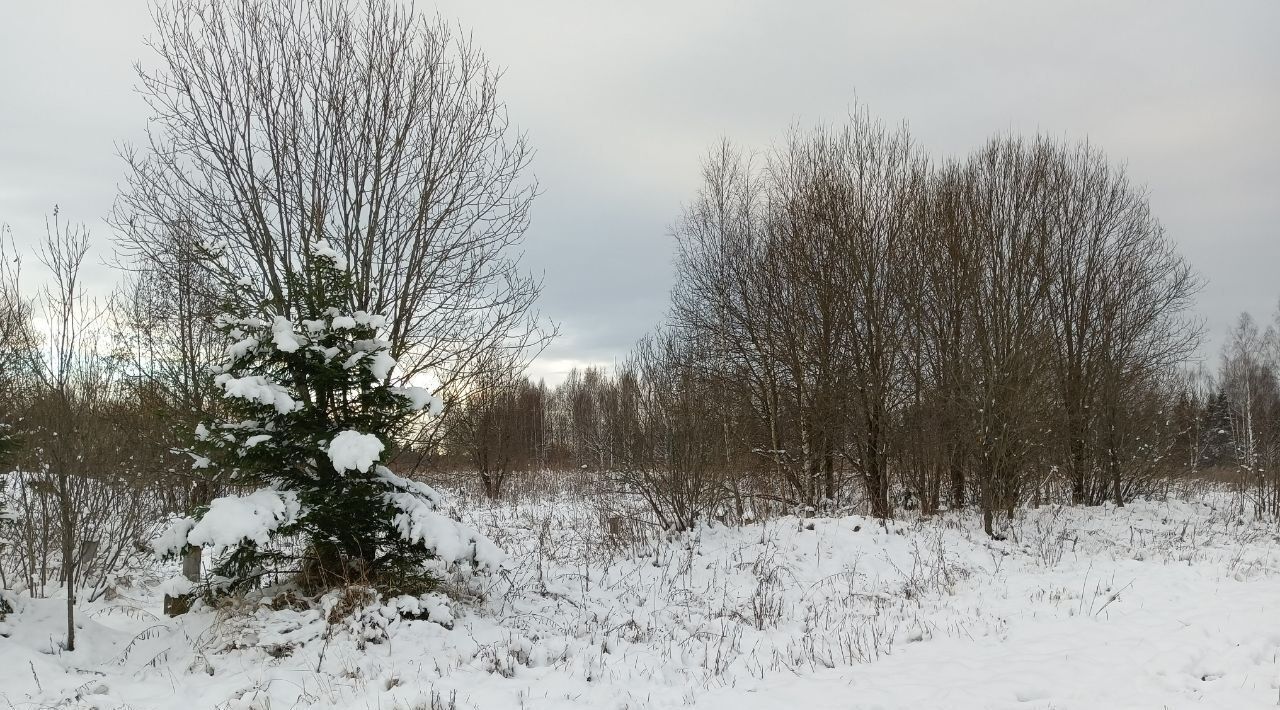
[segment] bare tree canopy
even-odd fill
[[[113,214],[124,258],[162,278],[178,281],[189,235],[200,244],[201,261],[220,287],[245,286],[278,315],[293,316],[308,296],[291,289],[290,275],[306,267],[308,244],[325,241],[342,256],[357,285],[350,308],[389,316],[389,337],[405,378],[430,371],[445,382],[471,367],[477,353],[494,346],[525,343],[539,331],[529,315],[541,285],[519,269],[518,254],[537,184],[526,174],[531,153],[524,136],[513,129],[496,91],[500,74],[471,42],[440,19],[426,19],[390,0],[315,3],[298,0],[176,0],[154,9],[157,33],[149,42],[159,61],[155,69],[139,67],[140,91],[153,112],[144,145],[126,147],[127,179]]]

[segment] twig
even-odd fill
[[[29,665],[37,686],[38,692],[43,693],[42,687],[32,661],[29,661]]]

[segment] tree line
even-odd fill
[[[861,509],[882,518],[905,506],[928,512],[975,505],[989,534],[1022,502],[1123,503],[1181,467],[1189,422],[1172,416],[1187,392],[1182,366],[1200,343],[1201,331],[1188,312],[1200,283],[1151,211],[1146,193],[1094,146],[1042,137],[999,136],[966,158],[933,161],[915,145],[907,127],[889,127],[858,109],[843,126],[792,131],[781,148],[761,157],[721,144],[703,163],[703,186],[674,226],[677,279],[667,320],[606,378],[586,378],[593,402],[559,407],[560,413],[592,412],[595,422],[573,424],[573,448],[597,452],[601,467],[646,498],[660,519],[685,527],[716,509],[742,514],[761,497],[803,510]],[[478,395],[471,411],[486,411],[502,398]]]

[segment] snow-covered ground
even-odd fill
[[[141,576],[118,597],[82,607],[77,651],[62,653],[64,602],[21,598],[0,630],[0,707],[201,708],[702,708],[719,710],[861,708],[1272,708],[1280,704],[1280,527],[1239,516],[1227,502],[1144,502],[1121,508],[1044,508],[1026,511],[1008,541],[988,541],[970,516],[946,516],[881,525],[867,518],[779,519],[740,528],[706,527],[684,536],[636,535],[583,503],[566,498],[519,506],[469,507],[463,514],[509,553],[509,569],[499,575],[461,575],[449,581],[449,596],[398,602],[438,622],[407,619],[358,597],[328,597],[323,608],[249,602],[170,619],[161,616],[158,582]]]

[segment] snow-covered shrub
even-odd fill
[[[211,581],[215,588],[232,589],[250,582],[266,571],[299,571],[303,584],[318,590],[353,583],[370,584],[386,592],[421,592],[432,588],[435,579],[422,564],[429,558],[494,567],[502,556],[491,542],[442,513],[443,497],[428,486],[398,476],[384,466],[396,439],[438,408],[438,401],[421,388],[389,386],[396,362],[380,332],[387,326],[383,317],[350,308],[352,281],[341,260],[326,245],[317,245],[300,260],[306,267],[291,278],[291,296],[297,310],[293,319],[261,308],[218,318],[230,342],[225,361],[213,371],[214,384],[224,397],[224,419],[198,427],[191,455],[196,467],[247,493],[216,498],[190,519],[177,519],[157,542],[157,552],[170,555],[189,545],[209,547],[222,556]],[[280,544],[285,539],[302,544]]]

